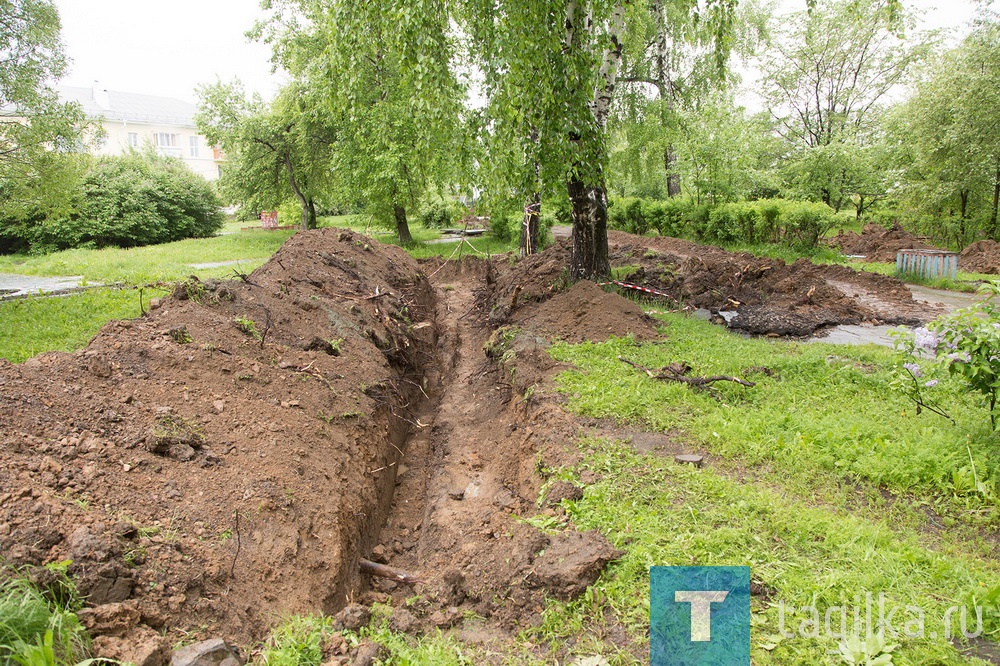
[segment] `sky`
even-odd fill
[[[59,83],[90,88],[98,80],[103,89],[172,97],[195,103],[195,86],[239,77],[249,90],[271,97],[280,85],[280,77],[271,74],[270,47],[246,40],[245,33],[263,13],[259,8],[259,0],[54,0],[61,18],[64,44],[71,62],[68,75]]]
[[[102,89],[165,96],[196,103],[195,86],[239,77],[249,89],[271,98],[280,85],[281,77],[271,73],[269,46],[248,42],[244,33],[264,14],[259,8],[259,0],[54,0],[60,12],[67,54],[71,60],[69,72],[61,84],[88,87],[99,81]],[[903,0],[904,6],[926,12],[922,28],[954,28],[964,24],[974,15],[971,0]],[[805,0],[779,0],[779,12],[805,7]]]

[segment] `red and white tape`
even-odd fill
[[[673,300],[673,297],[664,292],[634,284],[620,281],[611,281],[609,282],[598,283],[598,286],[613,285],[646,293],[666,298]]]

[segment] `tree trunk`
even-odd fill
[[[966,235],[966,219],[969,193],[965,190],[961,190],[959,193],[960,199],[960,214],[959,237],[958,247],[962,247],[965,245]]]
[[[315,204],[313,199],[310,196],[308,199],[308,212],[309,210],[308,227],[310,229],[314,229],[318,226],[317,222],[317,218]]]
[[[294,194],[299,201],[301,206],[301,221],[300,226],[302,230],[308,230],[310,227],[310,207],[307,199],[301,190],[295,177],[292,163],[288,152],[284,153],[284,161],[289,181],[290,186]]]
[[[611,273],[610,269],[607,230],[607,202],[605,188],[600,185],[587,185],[575,176],[569,180],[567,187],[572,210],[572,251],[570,263],[570,277],[573,282],[583,279],[595,280],[609,278]]]
[[[666,172],[667,195],[671,198],[681,195],[681,190],[679,174],[676,173],[676,168],[677,156],[673,146],[666,146],[664,153],[664,164]]]
[[[997,241],[998,223],[998,205],[1000,205],[1000,169],[999,167],[994,176],[994,187],[991,212],[990,221],[990,237]]]
[[[414,243],[408,227],[407,217],[405,208],[402,205],[394,204],[394,214],[397,233],[399,240],[402,245],[409,245]]]
[[[535,192],[530,203],[525,208],[525,212],[520,235],[520,257],[525,257],[537,253],[539,244],[539,221],[541,205],[540,194]]]

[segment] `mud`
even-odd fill
[[[862,257],[871,262],[895,262],[898,251],[904,249],[942,249],[932,245],[923,237],[910,233],[896,223],[891,229],[875,224],[866,224],[860,234],[843,230],[836,236],[828,239],[829,245],[839,249],[842,254]]]
[[[357,554],[368,549],[390,505],[399,451],[407,434],[406,404],[418,398],[423,369],[434,344],[430,288],[417,265],[403,251],[372,246],[366,238],[335,229],[296,235],[268,263],[241,281],[218,283],[187,282],[142,319],[109,323],[82,352],[45,354],[18,365],[0,362],[0,552],[8,563],[18,567],[72,559],[70,570],[91,607],[126,602],[137,608],[134,625],[186,640],[220,634],[243,644],[260,638],[276,618],[291,613],[336,612],[359,585]]]
[[[973,243],[963,249],[959,256],[959,266],[962,271],[1000,275],[1000,243],[992,240],[982,240]]]

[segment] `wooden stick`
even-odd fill
[[[706,377],[689,377],[684,374],[690,368],[685,364],[676,364],[662,368],[658,371],[654,371],[623,357],[619,356],[619,360],[642,371],[651,378],[660,380],[681,382],[696,387],[705,387],[712,383],[720,381],[730,381],[751,388],[757,386],[754,382],[731,376],[718,375]]]
[[[359,562],[359,568],[361,572],[370,575],[409,584],[423,583],[423,580],[409,573],[381,564],[362,558]]]

